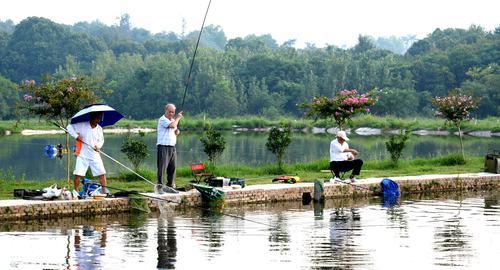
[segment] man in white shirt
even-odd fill
[[[180,132],[178,128],[179,121],[183,118],[182,112],[178,113],[176,118],[174,118],[176,109],[175,104],[167,104],[165,107],[165,114],[160,117],[158,121],[157,132],[157,184],[155,188],[155,193],[163,194],[165,190],[173,192],[175,187],[174,179],[176,168],[176,139]],[[167,173],[167,189],[164,184],[164,178],[165,170]]]
[[[330,168],[333,173],[335,177],[332,181],[341,181],[340,176],[340,172],[346,172],[352,170],[352,173],[349,178],[351,182],[356,182],[356,176],[359,176],[360,172],[363,162],[361,159],[354,159],[359,153],[357,150],[349,148],[347,142],[349,139],[344,131],[339,131],[337,134],[336,139],[332,140],[330,144]]]
[[[103,131],[101,126],[98,124],[102,118],[102,112],[92,112],[90,115],[90,122],[82,122],[68,125],[67,129],[69,134],[76,139],[76,145],[75,154],[77,155],[75,169],[73,173],[75,176],[74,183],[74,187],[77,192],[79,191],[80,178],[85,176],[88,169],[90,167],[93,176],[99,176],[100,183],[102,187],[102,193],[107,194],[106,185],[106,172],[99,152],[104,143]]]

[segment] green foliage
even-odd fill
[[[1,76],[0,77],[0,119],[14,119],[16,115],[15,106],[19,99],[17,89],[17,85],[13,83],[9,80]]]
[[[278,170],[283,172],[283,160],[285,152],[291,142],[291,130],[290,126],[283,126],[280,128],[274,127],[270,130],[268,138],[266,144],[267,149],[276,155],[278,163]]]
[[[131,172],[127,171],[122,171],[117,177],[118,180],[126,182],[146,182],[141,178],[135,174]],[[151,181],[154,182],[156,178],[156,171],[154,171],[146,169],[138,168],[140,169],[135,170],[138,174]]]
[[[397,166],[399,158],[401,157],[402,152],[404,149],[410,136],[410,133],[405,131],[401,129],[399,134],[390,136],[389,140],[385,142],[385,145],[386,149],[390,154],[391,160],[395,167],[396,166]]]
[[[92,89],[92,83],[85,77],[74,77],[56,81],[52,80],[48,80],[38,84],[33,80],[27,80],[22,83],[20,87],[25,93],[22,100],[19,104],[20,108],[25,109],[32,115],[42,117],[51,120],[57,120],[61,126],[67,125],[69,119],[75,114],[84,106],[93,103],[98,99]]]
[[[204,147],[204,151],[207,155],[211,164],[215,164],[216,160],[222,153],[225,149],[226,145],[226,142],[221,132],[215,129],[211,126],[204,132],[202,137],[199,138]]]
[[[380,115],[389,115],[399,117],[407,117],[413,114],[418,110],[419,106],[419,93],[412,89],[385,88],[376,92],[378,97],[378,101],[372,108],[371,112]]]
[[[443,118],[455,125],[459,132],[461,151],[463,159],[465,160],[465,156],[463,146],[462,134],[461,127],[462,122],[470,119],[471,112],[477,109],[478,101],[471,96],[461,95],[455,92],[451,92],[445,97],[437,97],[433,99],[433,103],[437,109],[436,116]]]
[[[428,116],[432,114],[431,97],[446,95],[449,89],[460,89],[462,93],[483,97],[477,113],[477,117],[500,116],[498,93],[500,86],[498,67],[498,54],[499,30],[488,31],[473,25],[467,29],[437,29],[426,37],[416,42],[413,36],[376,39],[377,48],[369,37],[359,35],[358,42],[353,48],[345,49],[332,46],[321,48],[311,46],[301,49],[295,48],[293,39],[280,44],[270,35],[250,35],[227,40],[224,31],[218,26],[209,25],[205,27],[186,98],[184,112],[192,116],[205,114],[221,118],[252,115],[272,119],[303,116],[304,111],[296,105],[306,103],[317,96],[332,97],[332,89],[357,89],[362,93],[382,89],[380,103],[372,108],[375,115],[391,115],[403,117]],[[182,102],[185,83],[197,31],[189,33],[165,33],[153,34],[146,30],[132,26],[130,16],[123,14],[116,25],[108,26],[98,22],[80,22],[72,26],[61,25],[44,18],[30,17],[15,25],[10,20],[0,24],[0,75],[13,82],[29,79],[37,80],[49,74],[58,79],[85,74],[97,79],[101,88],[114,90],[104,101],[120,109],[123,114],[132,119],[151,119],[160,116],[166,101],[178,104]],[[399,54],[412,43],[405,56]],[[393,53],[385,49],[399,51]],[[12,107],[10,100],[6,106]],[[10,115],[3,118],[15,118]]]
[[[342,90],[337,92],[333,98],[319,97],[314,98],[312,104],[303,104],[302,107],[310,109],[306,115],[307,117],[333,119],[341,130],[344,128],[346,123],[353,124],[351,119],[355,114],[368,113],[369,111],[369,107],[377,102],[377,98],[373,97],[373,93],[368,93],[359,95],[357,90]]]
[[[436,158],[436,164],[438,164],[440,166],[450,166],[465,165],[466,163],[466,161],[463,155],[457,154],[452,154],[450,155]]]
[[[127,138],[122,142],[121,152],[125,153],[127,157],[132,163],[135,171],[137,171],[142,163],[149,155],[149,151],[146,143],[139,139],[135,138],[131,136],[127,136]],[[140,136],[143,137],[145,133],[140,133]]]

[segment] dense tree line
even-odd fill
[[[437,29],[422,40],[415,41],[414,35],[398,39],[394,37],[376,40],[372,37],[360,36],[356,45],[347,49],[330,46],[318,48],[310,44],[304,49],[294,48],[294,39],[279,45],[270,35],[253,35],[228,40],[220,26],[209,25],[204,30],[183,110],[190,115],[206,114],[212,117],[224,117],[242,115],[260,115],[268,117],[289,116],[301,117],[303,113],[297,104],[308,102],[316,95],[331,97],[335,91],[343,89],[356,89],[361,92],[376,91],[380,101],[372,108],[373,114],[403,116],[429,116],[433,114],[430,98],[439,95],[445,95],[453,89],[482,98],[477,117],[499,116],[500,93],[500,28],[490,32],[476,26],[465,29]],[[181,104],[190,62],[198,31],[185,34],[167,33],[153,34],[146,30],[132,27],[125,13],[117,25],[107,26],[97,21],[77,23],[71,26],[58,24],[44,18],[30,17],[15,25],[10,20],[0,22],[0,119],[15,118],[12,107],[23,94],[16,90],[21,81],[28,79],[38,81],[48,77],[59,79],[82,75],[89,76],[113,93],[102,97],[104,101],[117,108],[128,117],[136,119],[155,118],[162,113],[165,102]]]

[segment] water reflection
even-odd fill
[[[455,194],[423,195],[401,198],[398,203],[388,208],[384,207],[379,198],[327,200],[323,203],[304,205],[300,202],[284,202],[272,204],[257,204],[228,207],[221,212],[188,208],[165,215],[149,214],[128,214],[92,217],[84,217],[34,221],[2,222],[0,226],[0,269],[204,269],[224,269],[233,268],[237,265],[239,269],[391,269],[399,268],[412,269],[453,269],[496,269],[498,251],[500,247],[500,192]]]
[[[77,269],[102,269],[102,263],[106,254],[105,251],[107,238],[105,226],[100,227],[96,227],[89,225],[85,225],[80,229],[74,229],[74,253],[73,257],[75,261],[73,265]]]
[[[175,221],[173,217],[169,216],[161,215],[158,220],[157,244],[158,258],[157,269],[175,269],[175,266],[177,254],[177,245],[176,232]]]

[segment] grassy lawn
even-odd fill
[[[361,172],[361,178],[377,178],[413,175],[440,174],[448,174],[471,173],[482,172],[484,165],[484,158],[480,157],[474,157],[468,158],[466,164],[460,165],[456,165],[456,154],[451,156],[432,158],[434,159],[424,159],[402,160],[395,168],[389,161],[366,161]],[[219,166],[216,168],[209,168],[216,176],[235,177],[245,178],[247,185],[264,184],[270,184],[272,179],[279,174],[275,165],[271,165],[258,167],[238,166],[233,165],[229,166]],[[323,159],[317,161],[285,166],[285,175],[296,175],[300,177],[302,182],[312,182],[317,179],[327,179],[331,177],[330,173],[320,172],[328,168],[328,159]],[[60,187],[70,187],[72,190],[72,179],[70,185],[64,180],[58,180],[38,182],[9,179],[5,176],[0,175],[0,199],[13,199],[13,189],[41,189],[55,183]],[[124,174],[108,179],[108,185],[113,193],[117,191],[110,188],[114,188],[129,190],[136,190],[142,192],[151,192],[153,189],[152,185],[141,179],[131,173]],[[186,186],[192,180],[191,173],[188,167],[182,167],[177,170],[176,185],[180,187]],[[141,171],[138,173],[153,182],[155,182],[155,172],[151,171]],[[93,180],[98,182],[97,178]]]

